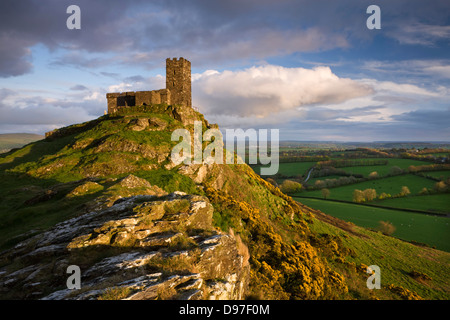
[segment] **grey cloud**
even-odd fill
[[[437,129],[444,129],[449,130],[449,123],[450,107],[445,110],[418,110],[400,114],[392,116],[393,119],[399,122],[411,123],[415,125],[421,126],[425,125],[432,126]]]
[[[100,72],[101,75],[108,77],[114,78],[118,78],[120,75],[118,73],[106,72]]]
[[[42,128],[53,128],[56,126],[63,126],[86,121],[99,116],[103,113],[104,105],[96,101],[70,100],[66,98],[60,99],[47,99],[37,96],[24,96],[17,92],[9,89],[0,89],[0,132],[34,132],[43,134]]]
[[[16,39],[13,35],[0,32],[0,77],[5,77],[16,76],[24,74],[30,72],[32,69],[31,57],[31,53],[28,47],[33,44],[31,41]]]
[[[83,55],[79,52],[71,52],[64,55],[53,59],[49,64],[51,66],[69,66],[87,68],[97,68],[109,65],[112,62],[108,59],[96,57],[89,58]]]
[[[295,52],[316,51],[347,47],[352,40],[366,41],[375,36],[364,27],[367,16],[364,11],[372,1],[332,1],[318,0],[313,2],[304,0],[271,1],[267,0],[245,0],[219,1],[203,0],[191,1],[157,0],[150,2],[142,0],[119,1],[101,0],[94,1],[78,0],[76,4],[81,7],[81,30],[67,30],[66,25],[66,8],[74,2],[66,0],[3,0],[0,5],[0,77],[14,76],[30,72],[32,65],[29,48],[37,44],[43,44],[51,50],[62,49],[70,52],[57,58],[52,64],[93,68],[112,63],[139,64],[147,68],[160,66],[151,61],[159,61],[169,56],[189,56],[194,65],[201,67],[220,62],[224,65],[276,56]],[[425,7],[422,1],[402,0],[383,4],[383,20],[399,24],[412,19],[422,19],[425,26],[446,22],[449,2],[439,0],[429,1]],[[112,53],[108,59],[82,55],[104,52]],[[437,30],[428,30],[431,35],[440,36]]]
[[[348,119],[360,116],[377,115],[381,114],[380,110],[387,108],[383,106],[367,106],[365,107],[361,107],[344,110],[340,110],[332,109],[324,107],[315,107],[307,109],[304,118],[306,120],[316,120],[325,121],[339,119]]]
[[[296,120],[283,125],[280,129],[280,137],[285,140],[289,139],[302,140],[319,140],[356,141],[450,141],[450,130],[446,127],[433,125],[429,123],[420,123],[419,121],[411,122],[398,122],[394,121],[376,122],[356,122],[337,120],[322,121],[318,120],[312,121]]]
[[[123,80],[126,82],[142,82],[146,81],[146,77],[145,79],[144,77],[139,75],[136,75],[134,76],[127,77]]]
[[[76,91],[81,91],[88,90],[88,88],[86,86],[78,84],[78,85],[73,86],[69,89],[71,90]]]
[[[402,44],[414,45],[435,46],[437,42],[442,40],[447,41],[450,39],[450,26],[444,25],[444,26],[419,23],[412,23],[410,24],[406,23],[403,25],[399,25],[396,30],[392,31],[387,35],[397,40]]]
[[[0,76],[4,77],[21,75],[30,71],[32,67],[32,63],[29,49],[33,46],[40,43],[52,50],[60,48],[76,50],[85,50],[89,52],[102,52],[122,48],[121,44],[125,43],[125,37],[117,35],[122,19],[124,7],[123,2],[102,0],[96,1],[81,0],[76,3],[81,7],[82,30],[67,30],[66,20],[69,16],[66,12],[66,8],[74,1],[62,0],[48,0],[44,1],[30,0],[3,0],[0,5]],[[141,5],[144,1],[134,0],[134,5]],[[54,63],[65,63],[64,59]],[[84,61],[74,61],[74,63],[81,63]]]

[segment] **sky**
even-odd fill
[[[165,58],[184,57],[192,62],[192,104],[199,109],[211,123],[217,123],[221,129],[278,129],[281,140],[318,141],[450,141],[450,0],[380,0],[316,0],[312,1],[294,0],[163,0],[159,1],[65,0],[1,0],[0,5],[0,133],[22,132],[43,134],[55,128],[91,120],[105,114],[107,92],[153,90],[165,88]],[[72,4],[80,7],[80,29],[68,29],[66,23],[71,14],[65,11]],[[379,5],[381,29],[368,29],[366,22],[372,16],[366,9],[371,5]]]

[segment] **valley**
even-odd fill
[[[301,190],[286,190],[297,201],[336,217],[363,227],[387,233],[392,236],[430,246],[450,252],[450,189],[450,173],[449,146],[444,144],[437,145],[420,143],[405,143],[378,145],[374,143],[363,146],[328,143],[298,143],[280,148],[280,168],[277,175],[262,177],[283,189],[283,182],[287,180],[301,184]],[[383,230],[381,222],[387,223],[391,226],[389,231]],[[260,165],[252,165],[255,171],[259,171]]]

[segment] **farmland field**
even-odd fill
[[[280,163],[278,173],[282,175],[287,176],[305,175],[310,167],[314,166],[316,162],[290,162],[288,163]],[[258,172],[259,174],[261,165],[252,165],[253,171],[254,169],[257,174]],[[263,166],[266,167],[268,166]]]
[[[307,182],[297,181],[303,183],[302,191],[288,194],[296,200],[330,215],[366,228],[377,228],[381,221],[390,221],[396,229],[392,236],[409,241],[424,243],[442,250],[450,251],[450,204],[449,181],[444,181],[450,177],[448,161],[442,158],[443,152],[436,155],[440,159],[429,157],[424,161],[423,155],[418,154],[413,144],[409,145],[412,150],[402,149],[367,149],[355,147],[347,149],[326,149],[290,148],[286,160],[308,156],[327,159],[315,168]],[[301,175],[305,180],[309,169],[318,163],[309,160],[308,162],[280,162],[278,175],[272,176],[279,185],[286,179],[296,180]],[[378,198],[382,193],[386,194],[383,199],[376,198],[369,202],[360,204],[353,202],[353,194],[354,190],[375,189]],[[406,195],[399,195],[404,185],[411,192]],[[325,200],[321,188],[327,188],[329,192]],[[416,166],[414,173],[409,173],[410,166]],[[260,165],[252,165],[258,174]],[[369,178],[372,172],[378,173],[375,177]],[[314,178],[315,174],[324,176]],[[375,164],[383,161],[387,164]],[[315,184],[320,180],[321,184]]]
[[[406,174],[404,175],[394,176],[381,179],[376,179],[338,187],[329,189],[330,191],[329,199],[333,199],[347,201],[351,202],[353,199],[353,191],[356,189],[362,190],[370,188],[375,189],[379,195],[383,192],[393,195],[398,194],[403,186],[407,186],[409,189],[412,195],[420,192],[424,187],[429,188],[433,188],[435,181],[422,177],[410,174]],[[302,196],[322,198],[322,194],[320,190],[315,190],[313,191],[307,191],[300,194],[295,194],[298,196]]]
[[[402,169],[406,169],[413,164],[415,166],[431,164],[431,162],[420,161],[416,160],[409,159],[387,158],[386,159],[389,162],[385,165],[363,166],[344,167],[340,169],[344,169],[347,173],[357,174],[361,174],[366,178],[372,172],[377,172],[379,176],[383,176],[387,175],[392,167],[396,166]],[[379,158],[374,160],[383,160]],[[364,160],[369,160],[368,158]]]
[[[317,199],[310,199],[294,197],[294,199],[306,205],[343,220],[352,222],[360,226],[371,228],[377,228],[379,221],[388,221],[392,223],[396,229],[393,236],[410,241],[412,240],[434,246],[438,249],[446,251],[450,251],[450,219],[446,217],[442,217],[410,212],[365,206],[357,204],[336,202],[332,201]]]
[[[444,180],[445,179],[450,177],[450,171],[431,171],[429,172],[425,172],[425,175],[434,177],[435,178]]]
[[[444,194],[435,194],[429,195],[411,196],[398,198],[394,198],[374,201],[373,203],[379,205],[396,208],[400,208],[416,210],[421,210],[430,212],[443,213],[450,213],[450,196],[449,192]]]

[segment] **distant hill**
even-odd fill
[[[3,153],[8,151],[14,148],[19,148],[27,144],[44,138],[44,136],[36,134],[24,133],[10,133],[6,134],[0,134],[0,153]]]

